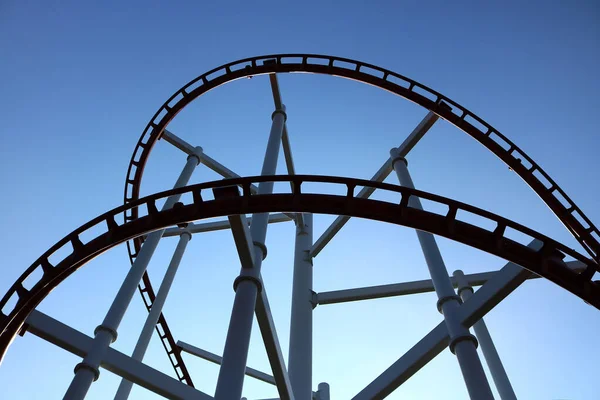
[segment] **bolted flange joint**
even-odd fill
[[[390,150],[391,162],[392,168],[393,168],[396,162],[399,161],[403,162],[406,166],[408,166],[408,162],[406,158],[402,156],[400,156],[397,148],[393,148]]]
[[[236,291],[239,284],[243,281],[250,281],[255,284],[257,288],[259,293],[262,291],[263,286],[261,280],[256,276],[256,272],[254,268],[249,269],[242,269],[239,276],[234,280],[233,287],[234,291]]]
[[[450,341],[449,346],[450,351],[454,354],[455,354],[455,348],[458,343],[464,341],[472,341],[474,344],[476,349],[478,346],[478,342],[475,336],[471,334],[467,332],[467,333],[453,337]]]
[[[282,114],[284,118],[284,121],[287,121],[287,117],[285,105],[282,104],[281,108],[280,109],[276,109],[272,114],[272,121],[277,113]]]
[[[458,296],[461,296],[461,293],[466,290],[470,291],[473,295],[474,291],[473,288],[470,286],[463,286],[465,287],[461,287],[457,289]]]
[[[94,381],[97,381],[100,375],[100,372],[98,368],[94,367],[91,365],[84,362],[79,362],[74,368],[74,373],[77,374],[77,372],[81,369],[83,369],[91,371],[94,375]]]
[[[198,146],[194,148],[194,152],[187,157],[187,160],[190,160],[190,158],[196,158],[197,162],[197,164],[198,166],[201,162],[202,157],[203,153],[203,148],[199,146]]]
[[[187,229],[187,225],[182,232],[181,231],[180,237],[184,235],[188,235],[189,238],[188,241],[191,241],[193,236],[189,229]]]
[[[94,333],[95,337],[98,333],[98,332],[103,331],[108,332],[111,336],[111,343],[113,343],[117,340],[118,334],[116,330],[107,326],[103,325],[99,325],[95,328]]]
[[[267,246],[262,243],[257,241],[253,241],[253,245],[257,247],[261,250],[262,256],[262,260],[264,260],[267,256]]]
[[[448,301],[456,301],[460,303],[458,304],[462,304],[462,301],[460,297],[456,295],[451,295],[449,296],[445,296],[439,299],[438,300],[436,305],[439,312],[443,314],[442,308],[444,303]]]

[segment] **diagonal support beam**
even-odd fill
[[[257,298],[256,307],[255,311],[257,320],[265,346],[275,381],[277,385],[278,391],[281,399],[294,400],[291,384],[280,345],[265,288],[263,282],[263,287]]]
[[[399,359],[354,397],[353,400],[367,400],[382,399],[386,397],[431,360],[445,349],[449,342],[449,335],[443,321]],[[478,290],[474,293],[472,297],[460,307],[457,313],[459,320],[465,327],[469,328],[525,281],[532,273],[513,263],[509,262]],[[529,247],[537,250],[541,248],[541,242],[535,240],[530,243]]]
[[[315,305],[323,305],[382,298],[407,295],[431,292],[435,290],[430,278],[425,280],[413,281],[400,283],[357,288],[324,292],[319,293],[315,296],[316,300]],[[471,286],[480,286],[495,276],[499,271],[486,272],[470,274],[465,276]],[[578,273],[583,271],[588,266],[578,260],[566,262],[567,266],[574,272]],[[527,279],[536,279],[541,278],[539,275],[531,273]],[[455,277],[450,279],[454,287],[459,287]]]
[[[191,399],[206,400],[213,398],[193,388],[118,351],[109,347],[101,363],[101,367],[143,387],[157,394],[170,399]],[[27,331],[80,357],[85,357],[94,342],[92,338],[38,311],[34,310],[27,319],[26,323]]]
[[[399,154],[404,158],[439,118],[435,113],[429,112],[398,148]],[[349,220],[350,216],[338,216],[330,226],[326,230],[315,242],[311,250],[310,256],[315,258],[339,231]],[[379,168],[379,169],[371,179],[371,181],[378,182],[383,182],[393,170],[391,157]],[[375,188],[368,188],[364,187],[356,196],[356,198],[369,198],[375,190]]]
[[[259,293],[256,301],[255,312],[261,333],[278,391],[281,399],[288,399],[293,400],[294,398],[289,377],[277,335],[265,288],[263,282],[262,289]],[[245,215],[233,215],[228,217],[241,264],[244,269],[253,268],[253,243],[250,231]],[[237,187],[232,188],[237,192]],[[260,279],[262,284],[262,276]]]
[[[208,351],[199,348],[187,343],[178,340],[177,345],[181,350],[198,357],[218,365],[220,365],[222,361],[222,357]],[[275,379],[274,377],[263,372],[246,366],[246,375],[269,384],[276,385]]]
[[[204,151],[202,153],[200,162],[218,174],[225,178],[231,179],[234,178],[239,178],[240,176],[223,165],[208,155]],[[160,139],[162,139],[188,154],[192,154],[194,147],[171,132],[165,129]],[[258,187],[255,185],[251,185],[250,190],[252,194],[258,194]],[[292,220],[295,220],[295,214],[291,213],[283,213]]]
[[[284,122],[282,134],[282,146],[287,170],[289,175],[295,175],[295,169],[287,127],[287,123]],[[276,74],[270,74],[269,78],[272,91],[275,109],[282,109],[283,106],[281,94],[278,81]],[[304,226],[304,218],[302,213],[297,213],[297,224],[300,226]],[[294,189],[292,182],[290,182],[292,192]]]

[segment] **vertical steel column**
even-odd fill
[[[312,214],[306,213],[298,222],[304,221],[304,225],[297,225],[296,230],[292,298],[290,330],[290,338],[288,366],[288,371],[295,398],[301,400],[311,399],[312,393],[312,312],[313,308],[312,299],[313,267],[310,255],[313,239]]]
[[[324,382],[318,384],[318,389],[317,394],[318,400],[330,400],[330,387],[328,383]]]
[[[234,281],[235,296],[220,369],[215,394],[215,400],[228,400],[241,398],[253,319],[257,295],[262,286],[260,279],[260,270],[263,260],[268,253],[264,243],[266,238],[268,219],[268,213],[261,213],[252,215],[252,223],[250,229],[254,246],[254,268],[241,268],[240,274]],[[283,128],[286,119],[285,108],[282,104],[282,109],[276,109],[272,115],[272,125],[262,168],[261,175],[275,175]],[[273,192],[274,182],[260,182],[257,194],[269,194]]]
[[[482,400],[494,398],[476,350],[477,346],[477,339],[458,321],[457,312],[460,307],[460,298],[456,295],[435,239],[433,235],[427,232],[417,231],[417,235],[427,264],[438,299],[437,306],[439,311],[443,314],[450,338],[449,348],[456,355],[471,399]],[[397,148],[392,148],[390,152],[393,167],[402,186],[415,188],[407,167],[407,160],[399,156]],[[411,196],[408,203],[409,207],[422,210],[421,202],[418,198]]]
[[[184,231],[181,235],[178,243],[156,296],[142,330],[132,355],[133,360],[142,361],[161,313],[175,276],[186,248],[192,236],[190,232]],[[133,383],[123,378],[119,386],[115,396],[115,400],[124,400],[128,398],[133,385]]]
[[[491,336],[483,319],[479,319],[473,326],[477,338],[489,368],[496,387],[502,400],[516,400],[517,398],[492,340]],[[464,303],[471,297],[474,292],[462,270],[456,270],[453,274],[458,284],[458,293]]]
[[[109,345],[116,340],[118,327],[129,305],[138,285],[165,230],[159,230],[148,235],[133,264],[129,271],[101,325],[95,328],[93,344],[81,363],[77,364],[74,370],[75,375],[64,397],[65,400],[75,400],[84,399],[93,381],[97,380],[99,376],[99,366]],[[186,164],[175,184],[174,188],[182,187],[186,185],[196,167],[200,163],[202,148],[196,147],[197,153],[188,157]],[[168,197],[161,209],[165,210],[171,208],[179,199],[181,195],[175,195]]]

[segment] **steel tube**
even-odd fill
[[[313,267],[310,252],[313,237],[312,214],[306,213],[304,217],[304,225],[298,225],[296,229],[292,298],[289,347],[288,370],[293,392],[296,399],[310,399],[312,395],[312,312],[313,308],[312,299]]]
[[[130,269],[101,325],[96,328],[94,338],[94,343],[81,363],[75,367],[75,375],[63,399],[73,400],[83,399],[92,384],[99,376],[99,366],[110,343],[115,341],[117,337],[117,330],[140,281],[161,238],[164,230],[160,230],[149,234]],[[202,149],[197,147],[197,154],[189,156],[185,166],[173,188],[182,187],[186,185],[200,160]],[[175,195],[168,197],[162,208],[163,210],[171,208],[179,199],[181,195]]]
[[[213,399],[206,394],[138,361],[134,360],[130,357],[109,347],[106,352],[101,363],[101,367],[115,374],[131,381],[167,399],[185,399],[208,400]],[[84,357],[93,343],[92,338],[34,309],[27,319],[27,332],[47,341],[79,357]]]
[[[328,383],[324,382],[318,384],[318,388],[317,395],[318,400],[330,400],[330,387]]]
[[[191,233],[185,232],[180,235],[180,239],[175,250],[152,306],[132,354],[132,358],[138,361],[142,361],[161,313],[174,279],[187,245],[191,239]],[[132,382],[125,379],[122,379],[115,396],[115,400],[123,400],[128,398],[133,386]]]
[[[436,114],[430,111],[398,148],[401,155],[405,157],[428,131],[439,118]],[[315,242],[311,250],[311,256],[316,257],[320,252],[333,238],[346,223],[350,220],[349,216],[340,215],[334,221],[326,230]],[[392,162],[392,158],[388,158],[371,179],[371,181],[378,182],[383,182],[393,170]],[[374,192],[376,188],[368,187],[363,187],[357,195],[356,198],[369,198]]]
[[[266,248],[264,244],[266,237],[269,213],[260,213],[252,216],[252,223],[250,229],[254,244],[254,268],[241,268],[240,276],[234,282],[236,292],[224,349],[222,363],[219,373],[215,395],[215,399],[220,400],[241,399],[254,312],[260,283],[260,270],[263,258],[266,257]],[[262,169],[261,175],[272,175],[276,174],[276,169],[285,117],[285,107],[274,112],[272,118],[272,124]],[[273,192],[274,182],[260,182],[258,190],[258,194],[269,194]]]
[[[490,371],[495,385],[502,400],[515,400],[517,399],[507,374],[492,340],[491,336],[483,319],[479,319],[473,326],[474,331],[481,348]],[[457,270],[452,274],[458,283],[458,292],[464,303],[470,299],[474,292],[472,287],[464,274],[461,270]]]
[[[456,356],[471,399],[481,400],[494,399],[476,349],[476,340],[460,322],[457,312],[460,308],[460,300],[456,294],[437,244],[433,235],[427,232],[417,231],[417,235],[432,279],[432,283],[438,298],[438,308],[443,314],[450,338],[450,347]],[[401,185],[411,188],[415,188],[408,170],[406,161],[394,147],[390,152],[393,168]],[[411,196],[408,202],[409,207],[422,210],[423,208],[418,198]]]

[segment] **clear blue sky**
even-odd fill
[[[600,224],[599,139],[596,117],[600,106],[600,7],[598,2],[416,2],[259,2],[110,1],[100,2],[51,1],[0,1],[0,102],[1,116],[0,176],[4,195],[0,197],[1,293],[45,250],[77,226],[121,203],[126,169],[137,138],[156,109],[181,85],[215,66],[248,56],[280,52],[313,52],[353,58],[391,69],[430,86],[477,113],[519,145],[559,183],[596,225]],[[399,144],[427,112],[401,98],[357,83],[324,76],[288,75],[280,77],[297,172],[370,178],[388,156],[388,149]],[[547,281],[527,282],[485,318],[519,399],[598,399],[596,380],[600,312]],[[409,297],[316,307],[314,315],[314,383],[329,381],[334,399],[350,398],[440,322],[433,293]],[[574,247],[580,248],[535,194],[514,174],[475,141],[444,121],[438,122],[408,157],[416,187],[475,204],[529,226]],[[233,82],[204,96],[177,117],[171,130],[243,176],[259,174],[273,106],[267,77]],[[230,286],[240,267],[229,231],[193,237],[164,312],[177,338],[221,354],[234,294]],[[427,270],[413,230],[353,219],[314,261],[315,291],[322,291],[427,278]],[[39,306],[42,311],[90,335],[101,321],[129,266],[124,245],[98,258],[68,279]],[[0,399],[60,399],[70,383],[77,358],[29,334],[15,340],[0,369]],[[283,349],[287,355],[294,227],[291,223],[270,226],[263,272]],[[447,349],[389,398],[465,399],[467,395],[455,357]],[[170,188],[186,159],[183,154],[161,141],[150,158],[141,194]],[[498,269],[505,261],[441,238],[439,244],[449,270],[462,269],[467,273]],[[134,298],[114,347],[131,353],[146,313],[139,298]],[[212,396],[219,367],[185,356],[196,385]],[[157,287],[177,240],[164,239],[149,270]],[[105,370],[89,392],[90,400],[112,397],[120,379]],[[268,371],[268,362],[255,325],[248,365]],[[146,356],[147,363],[172,375],[171,368],[156,336]],[[248,379],[243,394],[253,399],[277,396],[274,387]],[[202,166],[193,176],[193,183],[220,178]],[[315,216],[315,239],[333,218]],[[144,389],[134,388],[131,399],[156,398]]]

